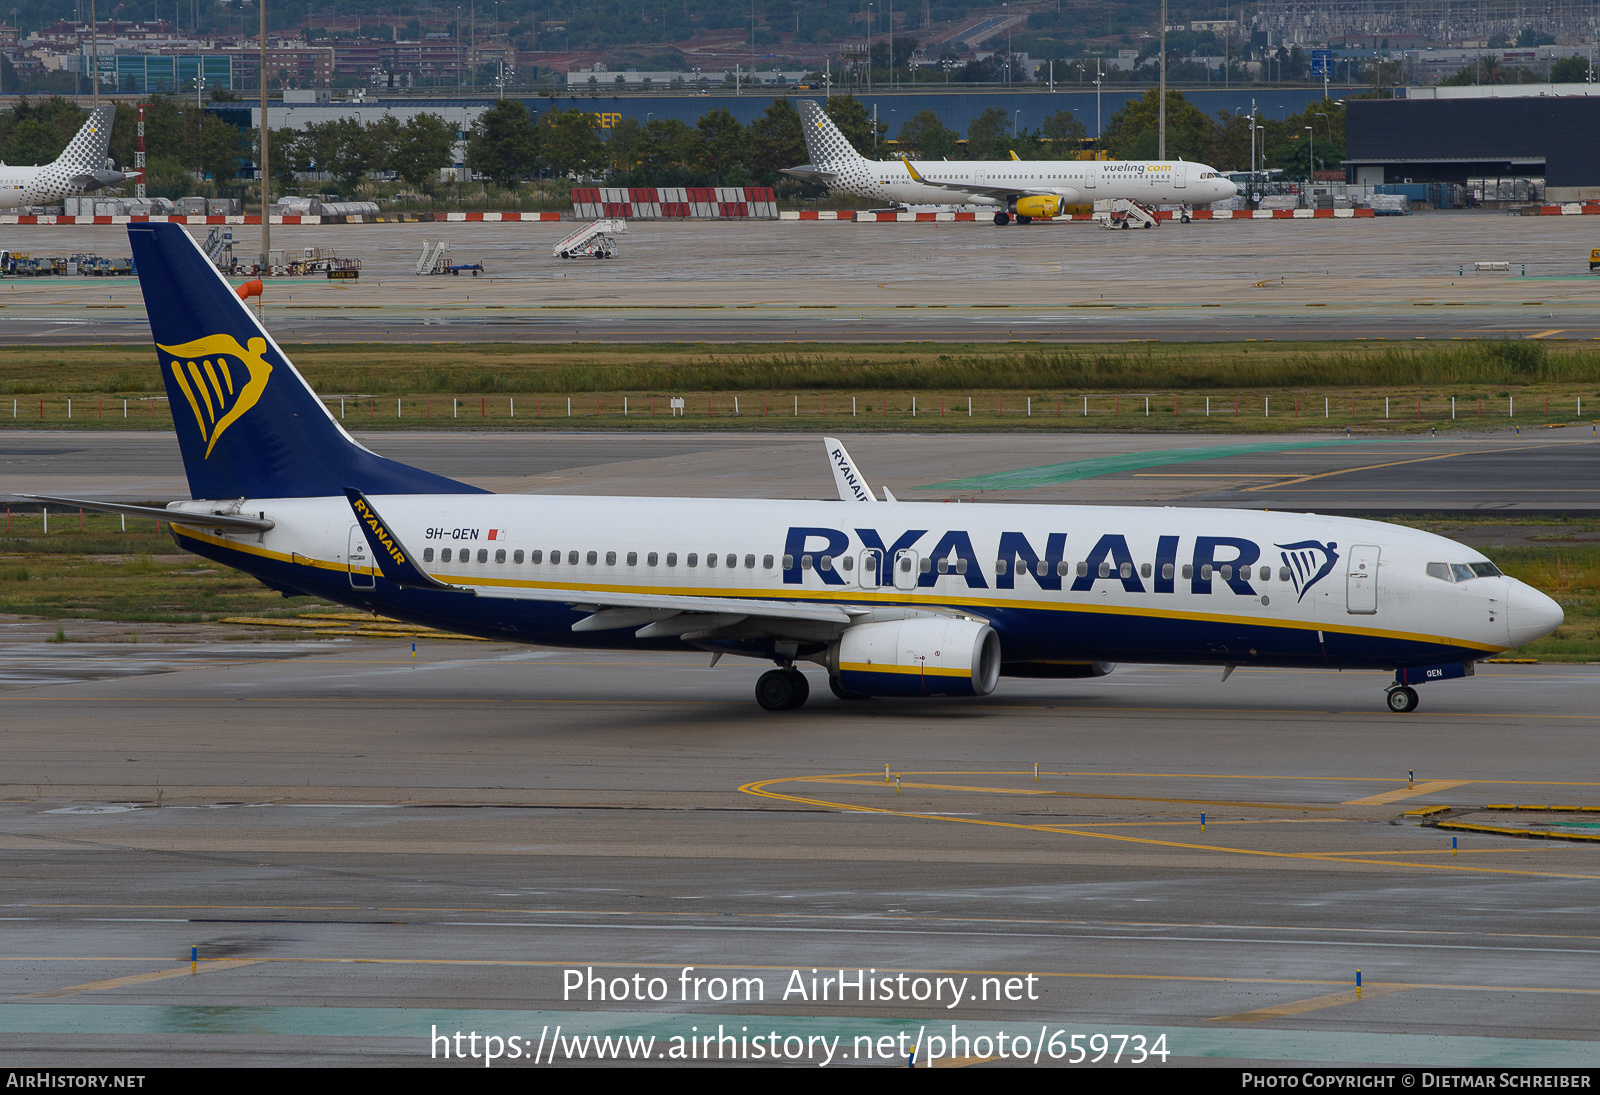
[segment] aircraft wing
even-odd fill
[[[806,621],[846,625],[856,616],[870,613],[869,607],[751,598],[600,591],[596,590],[485,586],[466,587],[481,598],[537,601],[569,604],[591,612],[591,616],[574,624],[572,630],[581,631],[634,626],[681,614],[775,620]]]
[[[206,513],[180,509],[173,509],[31,494],[19,494],[14,496],[35,501],[127,516],[149,517],[191,527],[233,529],[261,532],[269,531],[276,526],[272,519],[263,517],[257,518],[234,513]],[[233,503],[218,502],[222,507]]]

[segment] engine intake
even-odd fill
[[[1049,196],[1033,195],[1019,198],[1012,203],[1012,212],[1019,216],[1034,217],[1051,217],[1062,215],[1066,208],[1066,200],[1060,196]]]
[[[845,690],[865,695],[884,696],[987,696],[997,685],[1001,662],[1000,642],[996,633],[987,625],[971,620],[943,617],[918,617],[902,620],[859,624],[847,629],[827,654],[827,666]]]

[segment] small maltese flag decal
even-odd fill
[[[504,540],[508,538],[509,530],[499,529],[489,529],[487,539],[492,540]]]

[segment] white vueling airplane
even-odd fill
[[[1063,678],[1102,676],[1118,661],[1216,665],[1394,670],[1387,705],[1399,713],[1417,706],[1416,684],[1472,675],[1474,661],[1541,637],[1562,623],[1562,610],[1551,598],[1500,572],[1481,553],[1438,536],[1383,523],[1305,514],[1193,509],[910,503],[875,494],[837,440],[825,440],[840,501],[519,496],[497,495],[380,457],[350,438],[181,225],[130,224],[133,251],[193,500],[155,509],[53,498],[48,501],[167,519],[180,547],[245,571],[286,594],[303,593],[435,628],[529,644],[626,650],[698,650],[774,663],[755,685],[758,703],[770,710],[799,707],[809,692],[799,661],[823,666],[837,696],[987,696],[1004,676]]]
[[[13,166],[0,163],[0,208],[16,208],[59,201],[70,194],[90,192],[137,178],[139,173],[125,173],[107,168],[107,155],[115,111],[114,104],[93,108],[88,119],[56,160],[43,166]]]
[[[1125,198],[1145,204],[1206,204],[1236,196],[1238,187],[1210,166],[1186,161],[1018,161],[957,161],[869,160],[859,154],[815,101],[798,102],[810,163],[784,172],[847,193],[903,204],[968,204],[998,208],[993,223],[1004,226],[1015,216],[1019,224],[1029,224],[1033,218],[1060,215],[1070,205],[1091,203],[1097,199]]]

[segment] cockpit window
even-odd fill
[[[1477,577],[1489,577],[1502,576],[1495,564],[1487,562],[1468,564],[1451,564],[1435,562],[1427,564],[1426,573],[1431,577],[1454,583],[1465,582]]]

